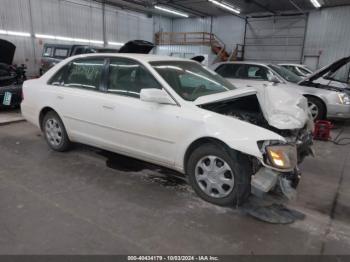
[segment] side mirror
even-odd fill
[[[272,84],[276,84],[280,83],[280,81],[274,74],[273,76],[269,77],[269,82],[274,83]]]
[[[151,89],[141,89],[140,96],[141,101],[150,102],[161,104],[167,104],[176,105],[176,104],[170,96],[163,90],[154,88],[149,88]]]

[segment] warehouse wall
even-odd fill
[[[93,1],[85,0],[1,0],[0,17],[0,30],[5,30],[21,32],[28,32],[33,34],[40,34],[60,36],[96,40],[103,41],[103,24],[102,5]],[[167,31],[171,30],[171,19],[159,16],[150,18],[142,14],[118,9],[110,6],[106,6],[105,18],[106,34],[107,41],[120,42],[127,42],[128,40],[139,39],[153,41],[154,36],[154,32],[160,30]],[[43,40],[32,37],[26,37],[12,36],[0,34],[0,38],[8,40],[14,43],[17,47],[15,58],[15,63],[19,64],[24,63],[28,65],[28,74],[33,75],[37,74],[40,63],[40,59],[43,43],[64,43],[72,44],[72,42],[44,39]]]
[[[326,65],[342,57],[350,55],[350,6],[341,6],[343,7],[338,7],[323,9],[319,11],[310,12],[309,16],[304,51],[304,58],[305,62],[310,64],[311,67],[317,66],[318,68]]]
[[[212,26],[210,17],[201,18],[179,19],[173,19],[173,31],[176,32],[211,32],[211,31],[219,37],[225,44],[230,53],[236,44],[242,44],[244,40],[244,36],[245,20],[233,15],[228,16],[212,17]]]
[[[245,43],[245,52],[244,59],[252,61],[261,61],[277,63],[287,62],[292,63],[300,63],[302,57],[304,40],[306,25],[306,16],[302,15],[303,16],[281,17],[252,18],[248,19]]]

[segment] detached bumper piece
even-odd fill
[[[292,172],[285,173],[281,173],[265,167],[263,167],[252,177],[251,182],[251,193],[256,196],[263,197],[267,192],[273,191],[285,197],[289,200],[295,199],[296,195],[296,188],[299,182],[301,176],[300,172],[296,169]]]

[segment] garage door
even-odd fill
[[[302,55],[304,39],[306,27],[306,16],[298,16],[296,17],[266,18],[250,18],[247,25],[245,41],[245,52],[244,59],[254,61],[262,61],[278,63],[286,62],[295,63],[300,63]]]

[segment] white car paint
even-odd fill
[[[197,105],[219,100],[247,95],[260,92],[255,89],[239,89],[202,97],[193,102],[182,99],[152,67],[148,62],[157,61],[190,61],[183,59],[147,55],[125,54],[91,54],[72,57],[61,62],[38,79],[26,81],[23,86],[24,99],[21,106],[23,117],[40,128],[39,120],[41,111],[47,107],[51,108],[56,111],[61,118],[66,128],[70,140],[98,147],[171,168],[184,173],[184,163],[186,151],[194,141],[203,138],[214,138],[221,141],[231,148],[252,156],[263,162],[263,156],[256,142],[273,140],[285,143],[287,139],[274,132],[238,119],[202,109]],[[121,57],[130,58],[139,62],[156,78],[163,87],[164,93],[172,103],[168,104],[161,104],[144,101],[136,98],[87,90],[46,84],[58,70],[74,59],[88,57],[100,57]],[[307,117],[303,96],[294,95],[285,100],[285,93],[281,92],[274,94],[269,92],[259,93],[259,100],[266,116],[272,125],[289,123],[287,127],[297,129],[311,119]],[[297,120],[289,120],[292,115],[297,116]],[[283,116],[283,110],[288,113]]]

